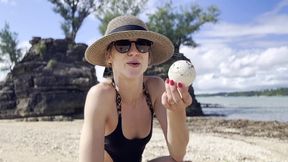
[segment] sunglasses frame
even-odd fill
[[[111,48],[111,46],[114,46],[117,52],[122,53],[120,54],[124,54],[128,52],[129,52],[130,48],[131,50],[132,43],[134,43],[136,47],[136,48],[139,52],[144,54],[145,53],[149,52],[151,49],[152,44],[153,46],[153,42],[149,40],[145,39],[141,39],[141,38],[135,41],[131,41],[127,39],[123,39],[115,41],[110,44],[107,49]],[[122,40],[122,43],[126,41],[127,45],[123,45],[129,47],[125,50],[120,50],[118,45],[117,47],[117,43],[120,43]],[[141,47],[141,46],[145,46],[149,49],[146,50]],[[141,42],[144,42],[142,45]],[[128,41],[129,43],[129,44],[127,43]]]

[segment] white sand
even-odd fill
[[[79,140],[82,123],[82,120],[77,120],[70,122],[18,122],[11,120],[0,120],[0,162],[78,162],[78,154]],[[250,137],[238,135],[207,133],[199,133],[190,132],[190,140],[185,160],[196,162],[214,162],[247,161],[272,162],[283,162],[288,161],[288,140],[282,140],[277,138],[259,137]],[[152,138],[145,150],[143,158],[143,162],[159,156],[168,155],[168,153],[162,132],[157,126],[154,127]],[[230,132],[235,130],[226,130]]]

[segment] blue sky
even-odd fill
[[[185,4],[198,4],[204,8],[211,5],[215,5],[220,9],[221,13],[218,24],[205,24],[200,31],[193,35],[196,42],[200,44],[198,48],[181,47],[180,52],[184,53],[186,57],[190,58],[196,69],[197,73],[197,77],[193,85],[195,89],[196,93],[204,93],[228,91],[233,91],[256,90],[269,88],[288,87],[288,0],[240,0],[236,1],[226,0],[173,0],[173,5],[178,6]],[[3,28],[5,21],[9,23],[11,31],[18,33],[18,38],[21,47],[29,47],[29,40],[34,36],[40,36],[44,38],[63,38],[64,36],[60,28],[61,17],[52,10],[53,6],[46,0],[0,0],[0,28]],[[76,42],[81,42],[89,44],[101,37],[98,29],[99,21],[91,14],[85,21],[76,38]],[[156,7],[167,1],[150,0],[146,6],[147,10],[140,17],[146,20],[146,14],[155,11]],[[103,68],[97,67],[97,73],[100,77]],[[5,74],[1,73],[0,79],[4,78]]]

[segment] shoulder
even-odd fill
[[[115,96],[115,90],[113,86],[108,82],[101,82],[96,85],[90,88],[87,94],[87,97],[97,99],[105,98],[108,97],[108,98],[113,96],[114,94]]]
[[[161,98],[161,96],[165,89],[165,85],[163,79],[159,77],[155,76],[145,76],[145,84],[153,101],[154,101]]]
[[[115,100],[115,91],[114,87],[110,84],[106,82],[102,82],[90,88],[87,94],[85,103],[84,112],[84,117],[100,117],[98,116],[106,117],[111,111],[111,106],[112,108],[114,103],[115,104],[113,101]]]
[[[162,78],[155,76],[146,76],[145,79],[145,83],[148,87],[150,91],[155,90],[159,91],[157,90],[164,88],[165,84],[164,86],[164,82]]]

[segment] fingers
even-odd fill
[[[169,105],[171,107],[181,104],[187,106],[191,104],[192,102],[192,100],[191,96],[188,91],[188,87],[187,87],[183,84],[179,82],[180,83],[177,83],[172,80],[166,79],[165,84],[166,93],[165,94],[165,100]]]
[[[168,101],[167,92],[164,92],[162,96],[162,100],[161,100],[163,105],[168,108],[170,108],[170,105]]]
[[[167,78],[165,86],[166,90],[167,100],[170,105],[174,105],[179,103],[182,100],[180,95],[177,89],[177,85],[176,84],[173,80],[168,80]]]
[[[182,100],[187,106],[191,104],[192,102],[192,98],[189,92],[189,88],[183,84],[179,82],[177,85],[179,93],[180,93]]]

